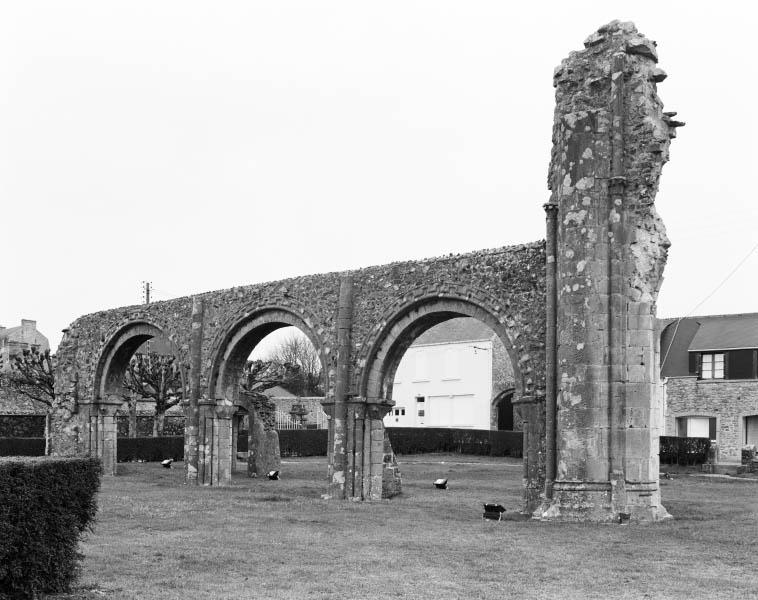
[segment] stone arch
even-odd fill
[[[84,420],[83,429],[80,434],[89,453],[101,459],[104,473],[115,476],[117,469],[117,439],[116,412],[122,403],[121,382],[128,363],[135,351],[147,340],[158,337],[168,340],[173,354],[179,361],[182,388],[186,389],[187,376],[175,343],[166,333],[165,329],[148,320],[134,320],[120,323],[112,334],[105,338],[96,363],[91,399],[82,401],[81,413]]]
[[[121,387],[120,380],[132,355],[144,342],[156,337],[161,337],[169,342],[173,354],[179,361],[183,389],[186,389],[187,376],[185,366],[181,361],[179,351],[175,343],[167,334],[165,329],[148,320],[140,320],[126,323],[120,326],[106,341],[100,354],[95,373],[95,377],[93,390],[96,402],[106,401],[110,396],[118,393]]]
[[[424,295],[402,305],[392,308],[374,331],[365,345],[359,363],[358,387],[360,396],[391,400],[392,388],[391,383],[402,356],[415,339],[428,329],[450,319],[460,317],[473,317],[491,328],[503,343],[514,367],[515,393],[519,398],[533,393],[534,386],[532,378],[523,375],[532,371],[529,364],[531,360],[525,347],[513,345],[521,336],[515,320],[499,315],[500,305],[496,302],[488,302],[482,298],[476,298],[470,293],[466,296],[441,291],[434,294]]]
[[[315,320],[303,310],[297,311],[287,307],[273,305],[254,309],[235,319],[223,327],[212,347],[210,367],[207,388],[209,399],[225,399],[235,402],[238,397],[238,378],[252,349],[266,336],[276,330],[288,326],[295,326],[303,332],[315,347],[321,360],[324,389],[328,389],[328,366],[327,357],[329,350],[313,327]]]

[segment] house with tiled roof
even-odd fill
[[[520,430],[521,426],[518,411],[511,405],[515,388],[512,365],[502,342],[491,329],[476,319],[462,317],[449,320],[429,329],[418,337],[402,357],[395,374],[392,396],[395,405],[384,420],[385,427],[437,427]]]
[[[723,462],[739,462],[743,445],[758,445],[758,313],[714,315],[659,320],[661,376],[664,388],[664,402],[663,413],[666,435],[685,437],[705,437],[717,441],[719,448],[719,460]]]
[[[24,436],[33,435],[40,435],[44,428],[45,415],[47,415],[47,406],[40,402],[30,399],[24,395],[15,393],[7,387],[0,385],[0,437]],[[35,348],[41,351],[49,350],[49,342],[46,336],[36,330],[36,320],[22,319],[21,325],[13,327],[6,327],[0,326],[0,375],[6,374],[10,372],[13,357],[31,348]]]

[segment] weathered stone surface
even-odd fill
[[[555,72],[556,104],[549,181],[552,203],[558,210],[556,261],[557,321],[556,477],[552,495],[535,516],[548,519],[617,521],[622,513],[632,519],[653,520],[668,516],[660,503],[658,484],[657,437],[660,429],[656,391],[657,371],[653,319],[656,301],[669,242],[653,204],[675,126],[664,114],[655,84],[662,79],[654,43],[639,34],[633,24],[613,21],[588,38],[583,51],[572,53]]]
[[[382,417],[392,405],[392,381],[403,353],[423,331],[449,318],[465,316],[479,319],[493,330],[503,344],[513,367],[514,398],[524,430],[524,509],[546,519],[610,521],[659,519],[668,515],[660,503],[656,438],[661,427],[656,395],[657,371],[654,326],[655,304],[669,243],[653,203],[670,142],[681,123],[672,119],[676,113],[663,113],[655,85],[666,76],[657,66],[656,45],[637,32],[633,24],[613,21],[592,35],[555,70],[556,104],[549,182],[549,257],[544,242],[367,268],[348,273],[326,273],[206,293],[199,296],[100,312],[78,319],[65,334],[58,353],[54,453],[96,453],[111,461],[108,415],[109,398],[118,393],[122,371],[131,354],[149,337],[167,337],[192,389],[193,418],[188,420],[188,480],[217,485],[229,483],[233,424],[228,412],[240,404],[238,380],[242,368],[254,345],[276,328],[293,324],[303,330],[319,352],[324,369],[325,409],[330,416],[328,497],[379,499],[395,478],[385,463]],[[546,350],[550,356],[550,413],[546,413]],[[550,264],[551,280],[546,282],[547,260]],[[547,330],[546,306],[552,317]],[[550,464],[551,480],[544,478]]]
[[[361,457],[342,477],[352,479],[342,493],[380,499],[382,493],[383,435],[380,430],[376,449],[371,433],[391,404],[392,381],[398,362],[409,345],[426,329],[451,317],[470,316],[480,319],[495,331],[514,365],[515,398],[540,404],[544,394],[544,243],[538,243],[365,268],[351,272],[353,300],[345,391],[353,419],[349,432],[347,420],[329,434],[332,448],[335,435],[353,444],[346,456]],[[253,347],[267,334],[281,326],[296,325],[308,335],[321,357],[325,372],[326,407],[333,403],[337,376],[337,308],[340,283],[345,273],[328,273],[205,293],[195,298],[204,306],[197,325],[200,342],[199,403],[224,401],[242,407],[237,384],[239,372]],[[56,377],[59,404],[55,420],[55,454],[91,453],[92,444],[83,427],[85,407],[97,406],[119,392],[120,372],[133,351],[147,338],[160,335],[168,340],[182,367],[184,381],[191,381],[190,356],[193,298],[185,298],[103,311],[79,318],[67,329],[58,351],[59,365]],[[190,474],[202,482],[205,471],[212,472],[214,446],[207,442],[210,420],[219,417],[209,408],[197,425],[186,438],[196,440],[204,458]],[[534,491],[542,485],[542,437],[537,433],[529,439],[535,447],[529,480]],[[224,425],[221,432],[233,429]]]
[[[677,435],[676,419],[680,417],[696,416],[716,418],[717,437],[719,441],[719,456],[721,462],[739,462],[745,437],[743,416],[754,414],[758,395],[758,380],[699,380],[694,375],[684,377],[669,377],[666,382],[666,394],[665,431],[666,435]]]

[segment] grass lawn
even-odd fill
[[[516,518],[521,498],[521,462],[513,459],[448,455],[400,456],[405,494],[390,501],[367,503],[324,501],[326,458],[284,460],[281,481],[250,479],[236,474],[232,488],[184,487],[182,463],[167,471],[155,463],[119,464],[120,477],[104,479],[94,532],[86,535],[82,548],[86,560],[77,593],[59,598],[346,598],[522,598],[684,598],[758,598],[758,481],[682,476],[663,481],[664,503],[676,520],[654,525],[599,525],[540,523]],[[494,500],[504,505],[513,519],[500,522],[482,521],[482,502]],[[451,487],[445,491],[433,489],[432,480],[448,476]]]

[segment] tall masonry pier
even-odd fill
[[[674,113],[665,113],[655,87],[667,76],[657,65],[656,44],[639,34],[633,24],[613,21],[586,39],[584,51],[572,52],[555,71],[556,104],[549,178],[550,200],[545,206],[547,217],[547,267],[546,482],[544,502],[534,515],[540,519],[597,521],[658,520],[669,516],[660,502],[658,448],[661,421],[656,388],[658,370],[655,331],[655,304],[670,243],[653,205],[663,164],[667,161],[670,141],[680,123],[673,120]]]

